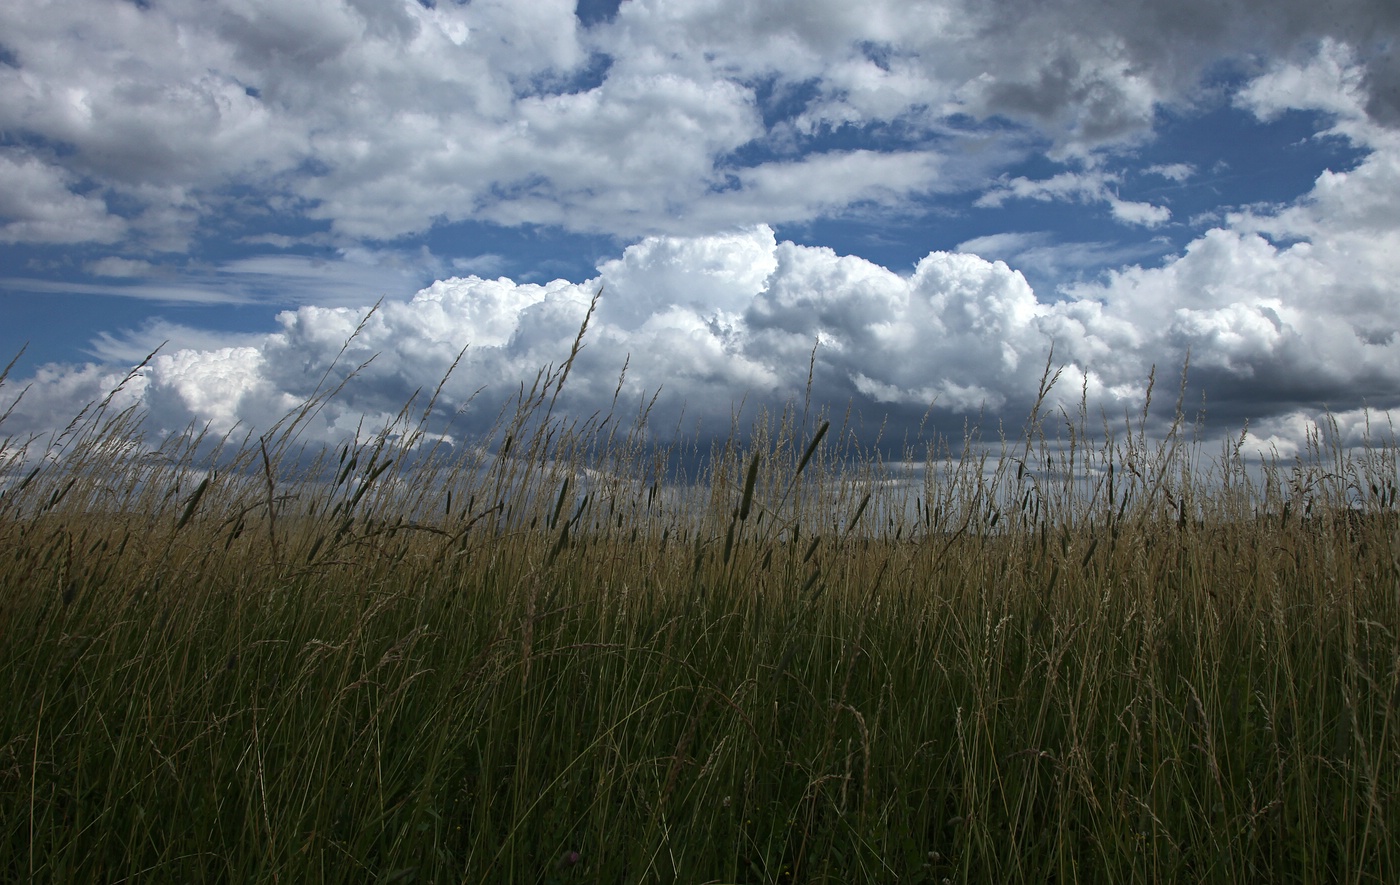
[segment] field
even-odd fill
[[[1377,882],[1400,882],[1400,544],[1394,443],[1345,450],[1323,431],[1298,459],[1251,461],[1242,445],[1207,454],[1186,421],[1152,440],[1140,415],[1109,420],[1037,407],[1018,436],[928,442],[899,463],[861,445],[840,417],[791,410],[754,419],[714,448],[647,437],[639,420],[555,418],[568,364],[528,387],[479,448],[435,446],[417,400],[384,432],[319,454],[299,445],[299,427],[335,390],[329,390],[261,439],[213,439],[195,429],[154,449],[143,444],[139,415],[97,403],[56,440],[63,456],[39,461],[35,440],[6,442],[0,541],[0,880],[65,882]]]

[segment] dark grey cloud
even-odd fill
[[[1252,72],[1271,61],[1305,59],[1325,40],[1341,41],[1353,49],[1371,97],[1368,109],[1377,122],[1393,125],[1392,109],[1400,82],[1394,54],[1400,39],[1400,14],[1397,5],[1383,0],[1346,0],[1328,4],[1300,0],[1228,2],[1209,0],[1111,2],[1107,0],[998,0],[970,8],[982,38],[974,44],[984,59],[990,84],[979,94],[984,112],[1038,121],[1082,148],[1144,134],[1151,126],[1156,104],[1188,106],[1201,99],[1203,80],[1224,68]]]

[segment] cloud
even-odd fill
[[[77,366],[66,364],[46,364],[38,367],[28,379],[9,378],[0,390],[1,413],[11,409],[11,415],[4,426],[0,446],[7,452],[31,439],[38,439],[41,446],[51,442],[90,404],[99,403],[110,395],[113,408],[118,410],[141,405],[146,383],[143,377],[129,378],[129,370],[117,369],[109,365],[89,364]],[[162,425],[160,431],[168,430]]]
[[[696,314],[707,312],[726,315],[741,315],[777,268],[776,243],[772,229],[762,226],[729,234],[691,239],[652,237],[627,248],[621,257],[601,264],[599,284],[606,295],[599,310],[599,319],[622,330],[635,330],[654,317],[677,306]]]
[[[507,266],[508,260],[506,256],[495,253],[483,253],[476,255],[451,259],[451,266],[454,271],[473,272],[478,275],[487,276],[498,274]]]
[[[978,237],[964,241],[956,246],[955,251],[960,252],[998,257],[1010,255],[1020,256],[1033,249],[1042,247],[1049,244],[1051,237],[1050,232],[1005,232]]]
[[[198,305],[241,304],[253,301],[246,294],[208,286],[196,282],[151,280],[135,284],[129,283],[99,284],[35,278],[11,277],[0,279],[0,283],[6,290],[34,295],[73,294],[131,298],[147,301]]]
[[[1164,207],[1138,201],[1125,201],[1111,196],[1108,201],[1113,216],[1123,222],[1148,227],[1156,227],[1169,221],[1172,213]]]
[[[119,239],[126,229],[125,223],[108,212],[105,202],[99,197],[76,193],[69,189],[75,183],[64,169],[22,152],[0,149],[0,243],[64,244],[86,242],[112,243]]]
[[[1155,175],[1178,183],[1186,181],[1196,173],[1195,167],[1188,163],[1172,163],[1148,166],[1142,170],[1144,174]]]
[[[128,259],[115,256],[108,256],[91,263],[87,268],[89,273],[94,276],[113,278],[128,278],[149,276],[157,272],[156,267],[148,261]]]
[[[1068,351],[1087,366],[1106,360],[1118,366],[1116,375],[1131,374],[1134,351],[1159,364],[1170,365],[1190,357],[1194,375],[1220,417],[1231,420],[1291,413],[1295,409],[1394,407],[1400,397],[1400,310],[1394,298],[1394,280],[1400,277],[1400,224],[1388,208],[1400,195],[1399,146],[1393,140],[1368,155],[1356,169],[1319,175],[1311,192],[1291,206],[1270,214],[1241,213],[1191,243],[1183,254],[1157,268],[1132,267],[1110,274],[1105,282],[1070,287],[1075,306],[1060,318],[1057,334],[1069,344]]]
[[[85,348],[88,354],[103,364],[125,366],[135,365],[154,352],[199,351],[215,351],[225,347],[256,347],[262,343],[265,335],[256,333],[236,334],[223,331],[217,332],[172,322],[157,317],[142,323],[138,328],[99,333]]]
[[[1161,249],[1157,243],[1116,243],[1097,241],[1063,241],[1050,231],[1006,232],[974,238],[958,244],[954,251],[974,254],[991,259],[998,259],[1023,272],[1033,284],[1045,282],[1037,287],[1042,296],[1048,296],[1061,286],[1065,286],[1108,268],[1116,268],[1160,255]]]
[[[1366,98],[1363,83],[1365,71],[1357,65],[1356,53],[1351,47],[1331,39],[1323,39],[1313,58],[1302,64],[1289,60],[1276,60],[1267,72],[1255,78],[1236,94],[1234,100],[1237,105],[1248,109],[1261,119],[1272,120],[1289,110],[1302,109],[1326,111],[1347,118],[1364,118]]]
[[[1007,266],[968,255],[930,254],[908,279],[860,258],[776,240],[771,229],[761,226],[707,238],[650,237],[599,266],[599,277],[578,283],[519,284],[505,279],[453,278],[436,282],[406,302],[386,302],[359,328],[364,308],[307,306],[281,314],[277,332],[234,346],[200,346],[158,355],[143,372],[137,391],[155,429],[174,432],[195,420],[220,432],[265,427],[309,396],[338,355],[342,372],[368,361],[361,373],[306,431],[310,439],[329,439],[391,419],[416,391],[433,389],[465,346],[465,354],[439,400],[445,414],[472,404],[459,421],[459,432],[482,431],[506,400],[542,366],[557,365],[567,356],[593,296],[602,290],[601,304],[560,405],[578,416],[609,407],[626,363],[622,394],[632,409],[661,391],[654,417],[660,426],[685,418],[700,423],[705,434],[726,434],[736,399],[776,408],[803,395],[812,347],[819,340],[816,395],[824,402],[854,398],[876,407],[922,413],[934,400],[949,414],[1005,405],[1048,343],[1032,326],[1038,309],[1029,285]],[[91,366],[64,371],[53,367],[35,382],[46,405],[93,394],[100,376]],[[185,330],[157,325],[97,343],[102,353],[115,357],[156,335]],[[50,408],[37,413],[20,408],[13,420],[26,429],[53,417]]]
[[[1260,58],[1300,58],[1311,54],[1320,41],[1353,46],[1370,94],[1394,95],[1396,66],[1387,61],[1400,30],[1400,15],[1387,0],[1353,0],[1323,5],[1294,0],[1228,0],[1222,3],[1197,0],[1166,4],[1145,1],[1108,4],[1070,0],[998,0],[982,5],[987,23],[984,34],[996,36],[1005,56],[990,70],[990,86],[983,93],[991,108],[1056,122],[1070,137],[1065,147],[1078,152],[1104,138],[1129,138],[1150,129],[1152,105],[1189,106],[1201,78],[1223,61],[1248,65]]]
[[[0,285],[11,291],[35,294],[78,294],[137,299],[172,304],[199,305],[274,303],[314,303],[320,305],[364,305],[388,294],[412,289],[444,270],[442,261],[423,250],[416,254],[348,247],[326,256],[279,254],[232,259],[210,265],[155,265],[144,260],[107,256],[90,264],[87,271],[106,282],[86,282],[16,277],[0,278]]]
[[[1124,223],[1152,227],[1163,224],[1171,218],[1171,212],[1164,207],[1141,202],[1126,201],[1119,198],[1112,187],[1120,181],[1120,176],[1099,170],[1092,170],[1087,172],[1063,172],[1047,179],[1035,180],[1020,176],[1003,180],[980,196],[974,204],[980,207],[991,208],[1000,207],[1010,199],[1028,199],[1046,202],[1059,201],[1073,201],[1087,203],[1101,202],[1108,205],[1113,216]]]
[[[272,298],[324,305],[356,305],[418,285],[421,280],[442,269],[440,261],[425,251],[416,254],[359,248],[347,248],[326,256],[283,255],[259,256],[229,260],[214,267],[209,275],[211,284],[267,300]]]
[[[811,154],[798,160],[771,162],[735,171],[729,177],[738,186],[709,192],[684,214],[687,223],[702,219],[717,227],[726,225],[733,217],[759,216],[773,223],[804,221],[816,214],[843,212],[854,215],[877,208],[897,211],[909,207],[913,197],[940,189],[943,165],[940,156],[931,152],[877,152],[858,150]]]
[[[1047,144],[1052,157],[1085,159],[1141,142],[1163,107],[1187,108],[1200,98],[1205,73],[1266,58],[1277,66],[1239,100],[1262,115],[1342,97],[1375,125],[1394,122],[1399,68],[1384,48],[1400,37],[1400,17],[1386,0],[1355,0],[1335,4],[1191,1],[1185,4],[936,0],[756,5],[738,0],[630,0],[610,19],[582,28],[571,2],[361,3],[344,0],[173,0],[153,4],[15,0],[0,10],[9,63],[0,66],[0,127],[33,150],[0,156],[0,238],[9,243],[113,243],[180,252],[224,222],[274,214],[327,225],[338,241],[390,240],[458,220],[559,226],[635,239],[654,233],[696,234],[737,225],[817,220],[869,204],[892,206],[968,179],[987,162],[963,149],[980,128],[1013,125],[1026,146]],[[1159,225],[1164,208],[1108,202],[1118,220]]]
[[[1140,134],[1150,127],[1154,107],[1167,96],[1123,54],[1101,54],[1088,47],[1084,53],[1077,47],[1063,49],[1056,55],[1041,59],[1037,69],[1007,76],[985,75],[970,83],[963,93],[970,105],[984,114],[999,114],[1033,119],[1055,132],[1066,149],[1075,154],[1084,147]]]

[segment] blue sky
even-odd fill
[[[370,304],[385,301],[350,356],[381,355],[309,433],[333,439],[388,418],[415,388],[433,388],[463,345],[469,351],[443,402],[469,408],[457,427],[468,434],[536,367],[563,359],[593,292],[605,293],[565,406],[583,415],[609,403],[626,360],[625,395],[640,403],[661,389],[658,415],[726,434],[734,402],[776,407],[802,395],[816,344],[815,392],[824,405],[914,428],[926,413],[953,429],[971,414],[1020,426],[1050,348],[1065,370],[1062,394],[1114,415],[1136,410],[1153,366],[1174,376],[1190,353],[1193,391],[1222,433],[1248,422],[1258,447],[1290,454],[1325,410],[1350,433],[1400,407],[1400,66],[1395,53],[1400,14],[1392,2],[1182,2],[895,0],[868,3],[665,0],[438,3],[354,0],[13,0],[0,16],[0,354],[25,350],[0,401],[29,386],[4,432],[34,434],[64,421],[158,344],[163,350],[124,395],[147,410],[155,434],[197,421],[221,430],[262,427],[306,397]]]

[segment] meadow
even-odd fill
[[[639,416],[557,417],[568,362],[527,386],[480,445],[448,447],[426,432],[432,402],[410,401],[395,424],[342,447],[316,451],[298,441],[302,425],[338,391],[330,388],[261,437],[215,439],[199,428],[156,443],[145,440],[139,413],[98,402],[52,441],[62,456],[38,459],[39,440],[5,439],[0,516],[0,879],[45,882],[906,882],[1400,882],[1400,535],[1394,441],[1348,450],[1322,431],[1298,458],[1250,460],[1244,442],[1208,453],[1181,415],[1165,435],[1147,433],[1147,413],[1110,418],[1049,409],[1045,395],[1018,435],[928,441],[896,461],[861,443],[845,419],[796,403],[779,415],[756,415],[718,445],[656,440]]]

